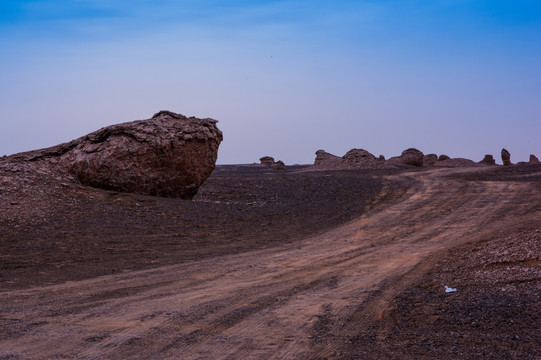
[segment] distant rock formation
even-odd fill
[[[216,126],[217,120],[188,117],[168,111],[159,111],[151,119],[128,122],[105,127],[75,140],[49,148],[27,153],[30,161],[45,160],[73,175],[81,184],[111,190],[166,197],[193,198],[201,185],[214,170],[219,146],[223,138],[222,132]]]
[[[424,165],[427,166],[434,166],[438,160],[438,156],[435,154],[427,154],[429,155],[424,155],[423,162]]]
[[[443,161],[452,159],[450,157],[444,154],[442,154],[438,157],[438,161]]]
[[[349,169],[360,168],[373,167],[377,167],[379,162],[380,162],[374,155],[367,151],[363,149],[352,149],[346,153],[342,158],[342,166]]]
[[[390,162],[396,162],[407,165],[418,166],[423,166],[424,159],[424,155],[421,151],[414,148],[410,148],[405,150],[404,150],[400,156],[389,159]]]
[[[275,170],[286,170],[286,167],[284,162],[280,160],[277,161],[271,165],[271,168]]]
[[[412,166],[421,167],[444,167],[448,168],[467,167],[479,167],[489,165],[494,165],[495,161],[492,155],[486,155],[479,163],[465,158],[451,158],[444,154],[439,156],[435,154],[429,154],[425,155],[419,150],[414,148],[410,148],[403,151],[401,155],[385,160],[385,157],[381,155],[377,158],[369,152],[363,149],[353,149],[349,151],[341,158],[322,150],[317,150],[313,168],[306,171],[321,170],[360,169],[405,169]]]
[[[530,155],[529,160],[529,164],[541,164],[541,163],[537,157],[535,155],[531,154]]]
[[[501,151],[501,156],[503,164],[503,165],[507,166],[512,165],[511,161],[511,157],[509,151],[504,148]]]
[[[492,155],[488,154],[487,153],[481,161],[479,161],[480,164],[489,165],[494,165],[496,164],[495,160]]]
[[[340,167],[340,166],[342,159],[341,157],[334,155],[323,150],[317,150],[316,153],[316,158],[314,162],[314,166],[320,167],[331,168],[335,168]]]
[[[271,167],[275,162],[275,159],[272,157],[268,156],[264,156],[259,159],[260,161],[260,165],[265,166]]]
[[[286,168],[284,162],[280,160],[276,161],[275,161],[273,157],[269,156],[264,156],[259,159],[260,161],[260,165],[269,167],[275,170],[286,170]]]

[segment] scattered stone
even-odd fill
[[[503,164],[503,165],[507,166],[512,165],[511,161],[511,157],[509,151],[504,148],[502,148],[501,152],[501,156]]]
[[[496,164],[495,160],[492,155],[488,154],[486,154],[483,159],[478,163],[488,165],[494,165]]]
[[[400,156],[392,158],[388,160],[392,162],[397,162],[402,164],[416,166],[423,166],[424,156],[424,154],[420,151],[414,148],[411,148],[404,150]]]
[[[530,155],[529,160],[529,164],[541,164],[541,163],[537,157],[535,155],[531,154]]]
[[[438,161],[443,161],[452,159],[450,157],[444,154],[443,154],[438,157]]]
[[[438,160],[438,156],[435,154],[428,154],[424,156],[423,161],[423,165],[428,166],[434,166],[435,164]]]

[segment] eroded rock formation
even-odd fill
[[[273,157],[268,156],[264,156],[259,159],[260,161],[260,165],[265,166],[269,166],[269,167],[273,165],[275,161]]]
[[[323,150],[319,150],[317,151],[316,152],[316,158],[314,162],[314,166],[329,168],[335,168],[340,167],[340,166],[342,159],[341,157],[334,155]]]
[[[535,155],[531,154],[530,155],[529,160],[529,164],[541,164],[541,163],[537,157]]]
[[[352,149],[346,153],[342,158],[342,166],[345,168],[356,168],[377,167],[379,162],[380,162],[374,155],[367,151],[363,149]]]
[[[424,165],[427,166],[434,166],[438,160],[438,156],[435,154],[426,154],[428,155],[424,155],[423,162]]]
[[[404,150],[400,156],[389,159],[389,161],[395,162],[407,165],[418,166],[423,166],[424,155],[421,151],[414,148],[411,148]]]
[[[447,155],[443,154],[442,154],[438,157],[438,161],[443,161],[452,159]]]
[[[503,165],[508,166],[512,164],[511,161],[511,157],[509,151],[504,148],[501,151],[501,156],[503,164]]]
[[[284,162],[280,160],[279,160],[275,162],[271,165],[271,167],[272,169],[277,170],[286,170],[286,167]]]
[[[496,164],[495,160],[492,155],[488,154],[486,154],[483,159],[478,163],[488,165],[494,165]]]
[[[273,157],[269,156],[264,156],[260,158],[260,165],[269,167],[275,170],[286,170],[286,168],[284,162],[280,160],[276,161]]]
[[[44,160],[71,174],[82,184],[105,189],[149,195],[190,199],[196,194],[200,186],[214,170],[219,145],[223,138],[222,133],[216,126],[217,120],[188,117],[168,111],[159,111],[151,119],[128,122],[105,127],[75,140],[49,148],[32,152],[33,156],[30,160]]]

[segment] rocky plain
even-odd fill
[[[491,154],[477,161],[407,149],[400,155],[387,159],[356,148],[339,157],[319,149],[313,164],[289,166],[267,154],[258,163],[242,165],[215,165],[222,134],[215,120],[191,118],[163,110],[149,119],[114,125],[58,146],[0,158],[0,359],[541,359],[541,165],[534,154],[528,161],[513,163],[510,151],[502,148],[500,166]]]

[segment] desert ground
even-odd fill
[[[0,166],[0,359],[541,359],[541,165],[492,166],[468,168],[413,168],[393,170],[311,171],[302,166],[291,166],[284,172],[258,166],[218,166],[193,200],[172,199],[108,191],[85,186],[49,173],[40,173],[24,167]],[[457,289],[446,293],[445,286]]]

